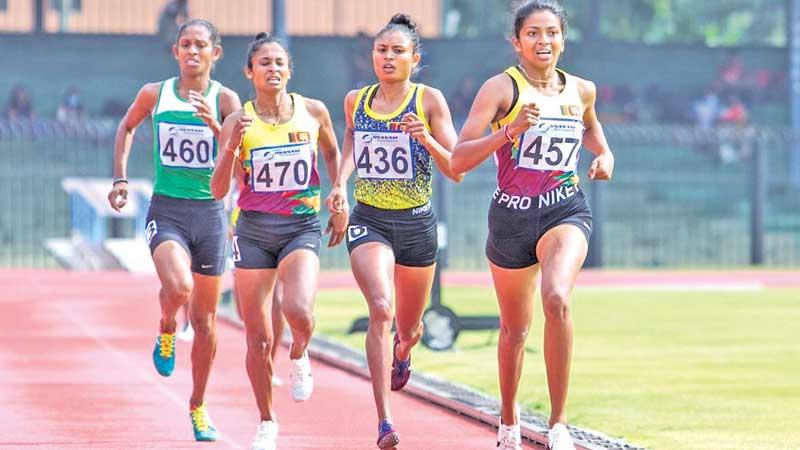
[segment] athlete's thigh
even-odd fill
[[[215,313],[220,297],[222,285],[222,276],[203,275],[198,273],[192,273],[194,283],[194,287],[191,298],[190,309],[192,316],[199,319],[206,315]]]
[[[508,269],[502,268],[489,261],[500,313],[501,326],[518,329],[522,327],[527,328],[531,323],[534,313],[533,301],[535,293],[539,268],[538,264],[519,269]]]
[[[234,281],[236,288],[237,301],[242,318],[248,331],[255,332],[270,329],[271,311],[271,297],[277,273],[277,269],[251,269],[237,268],[235,272]]]
[[[319,258],[313,250],[298,248],[287,255],[281,260],[278,266],[278,277],[283,287],[283,296],[282,300],[284,310],[298,308],[307,313],[312,313],[314,308],[314,302],[318,288],[319,281]]]
[[[588,244],[584,232],[575,224],[570,223],[557,226],[547,231],[538,242],[536,250],[538,258],[541,262],[542,272],[542,292],[546,293],[554,289],[558,289],[562,291],[571,292],[575,280],[588,252]]]
[[[398,323],[407,323],[412,324],[420,321],[430,294],[435,272],[435,263],[426,267],[412,267],[396,264],[394,272],[395,278],[394,283],[396,303],[396,314]]]
[[[371,308],[373,299],[384,300],[388,302],[387,308],[391,306],[394,277],[394,268],[395,262],[393,252],[387,245],[377,242],[369,242],[355,248],[350,252],[351,266],[356,281]]]
[[[157,274],[163,287],[169,290],[176,290],[181,286],[192,286],[191,260],[188,249],[175,240],[164,240],[153,250],[152,257]]]

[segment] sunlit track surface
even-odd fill
[[[0,302],[0,449],[190,449],[205,448],[248,449],[259,421],[244,367],[245,337],[240,329],[220,324],[218,328],[218,351],[206,399],[212,419],[222,435],[218,443],[200,444],[193,441],[188,412],[188,398],[191,388],[188,343],[178,342],[176,371],[170,379],[157,376],[149,358],[158,321],[157,280],[154,276],[138,276],[120,272],[104,273],[74,273],[58,271],[14,271],[0,272],[3,293]],[[376,421],[369,382],[316,361],[313,365],[316,384],[314,396],[308,403],[294,404],[286,387],[275,390],[275,405],[281,427],[279,449],[375,449]],[[483,449],[494,447],[494,429],[406,395],[392,396],[395,424],[402,438],[400,449],[425,450],[436,448]],[[279,357],[276,373],[287,380],[289,369],[285,351]]]

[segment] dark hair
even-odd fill
[[[211,39],[212,45],[216,47],[221,45],[221,37],[216,27],[210,22],[206,20],[202,19],[192,19],[180,25],[177,33],[176,40],[177,43],[185,30],[192,26],[197,25],[202,26],[208,30]]]
[[[420,53],[420,47],[421,47],[419,35],[417,31],[417,24],[412,20],[410,15],[403,13],[398,13],[393,16],[385,27],[380,30],[376,35],[376,39],[386,33],[392,31],[398,30],[404,32],[412,42],[412,45],[414,53]]]
[[[560,19],[561,30],[563,35],[566,35],[567,29],[567,15],[566,11],[560,3],[556,0],[529,0],[520,2],[515,6],[513,14],[513,25],[514,37],[519,38],[520,33],[523,23],[532,13],[545,10],[552,12],[556,16]]]
[[[266,32],[259,32],[255,37],[255,39],[249,44],[247,55],[247,67],[252,69],[252,57],[261,47],[267,44],[274,43],[278,44],[287,53],[290,71],[293,69],[292,58],[286,45],[277,38],[278,37],[272,36]]]

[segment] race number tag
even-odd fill
[[[354,137],[354,158],[358,176],[363,179],[414,179],[414,168],[409,135],[403,132],[386,132],[356,131]]]
[[[176,168],[203,169],[214,169],[214,162],[215,144],[213,131],[205,125],[194,125],[159,122],[158,127],[158,148],[162,166]]]
[[[250,184],[253,192],[278,192],[294,190],[303,190],[307,188],[309,183],[312,165],[312,152],[310,143],[306,142],[272,147],[263,147],[251,150],[250,155],[252,170]]]
[[[578,158],[582,140],[583,126],[581,122],[570,120],[557,120],[542,118],[539,123],[529,128],[522,136],[519,147],[517,167],[527,169],[547,171],[573,171],[577,169]]]

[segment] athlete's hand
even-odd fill
[[[221,127],[214,116],[214,114],[210,106],[207,102],[203,95],[193,90],[189,90],[189,102],[196,110],[194,116],[201,119],[204,123],[213,129]]]
[[[335,213],[330,216],[325,233],[326,234],[330,233],[330,237],[328,243],[329,248],[335,247],[343,241],[348,223],[348,213],[344,211],[339,213]]]
[[[511,122],[508,126],[508,130],[511,136],[514,138],[518,137],[531,127],[538,123],[540,115],[540,111],[538,107],[535,103],[531,102],[523,105],[514,121]]]
[[[326,198],[325,202],[329,212],[332,214],[347,212],[349,208],[347,197],[345,192],[343,188],[339,187],[334,187]]]
[[[238,148],[242,145],[243,138],[248,128],[252,125],[253,121],[251,117],[242,114],[237,120],[234,126],[233,130],[229,139],[226,145],[226,149],[231,149]]]
[[[112,189],[108,195],[108,198],[110,205],[115,211],[120,212],[123,207],[127,204],[128,187],[128,183],[124,181],[119,181],[112,186]]]
[[[427,146],[431,141],[433,139],[422,120],[414,113],[407,113],[402,118],[403,122],[405,122],[405,127],[404,131],[412,137],[418,140],[423,146]]]
[[[610,151],[606,151],[595,157],[595,158],[592,162],[588,171],[588,175],[589,179],[598,181],[603,180],[609,180],[611,179],[614,167],[614,159],[613,155]]]

